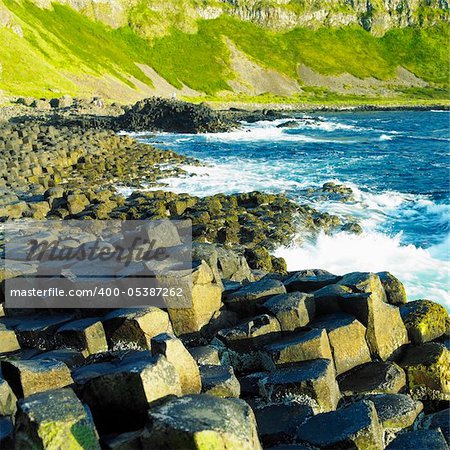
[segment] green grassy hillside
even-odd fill
[[[2,67],[0,87],[7,95],[53,96],[65,93],[80,95],[95,93],[95,82],[109,75],[130,89],[138,89],[140,82],[152,87],[152,81],[135,63],[147,64],[177,89],[186,86],[211,97],[226,93],[232,96],[230,81],[240,76],[232,71],[227,38],[252,61],[264,68],[274,69],[303,85],[297,71],[298,64],[304,64],[320,74],[337,75],[347,72],[359,78],[373,77],[380,80],[388,80],[395,76],[398,67],[402,66],[430,84],[430,88],[399,91],[399,95],[407,95],[419,98],[423,97],[446,98],[448,94],[448,51],[449,25],[443,24],[422,29],[412,27],[391,30],[382,37],[376,37],[359,27],[307,29],[299,28],[283,32],[277,32],[227,16],[211,20],[197,20],[195,30],[182,30],[172,27],[165,35],[141,37],[137,34],[135,23],[114,29],[94,21],[66,6],[54,5],[52,9],[41,9],[30,2],[3,0],[3,4],[11,12],[15,24],[20,26],[21,31],[0,27],[0,60]],[[306,88],[306,93],[310,96],[316,91]]]

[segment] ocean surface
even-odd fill
[[[320,268],[339,274],[355,271],[390,271],[404,282],[409,300],[426,298],[438,301],[450,308],[449,276],[450,272],[450,241],[449,236],[450,204],[449,181],[450,113],[442,111],[397,111],[393,112],[359,112],[303,114],[278,120],[243,124],[240,130],[227,133],[199,135],[161,134],[136,134],[139,139],[161,148],[170,148],[182,154],[200,159],[206,167],[184,166],[190,176],[164,179],[166,190],[200,196],[258,190],[276,193],[283,192],[298,203],[308,203],[320,210],[357,219],[364,229],[364,234],[356,236],[343,232],[330,236],[323,234],[301,245],[293,244],[287,248],[279,248],[276,253],[287,260],[289,270]],[[348,203],[314,200],[305,195],[305,189],[319,187],[329,180],[350,186],[355,194],[355,201]],[[289,120],[296,120],[292,128],[282,127]]]

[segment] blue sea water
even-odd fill
[[[229,193],[259,190],[278,193],[283,192],[298,203],[310,203],[319,210],[357,219],[363,227],[364,233],[358,237],[344,232],[329,236],[323,234],[313,240],[300,243],[294,240],[289,247],[278,249],[277,254],[286,258],[289,269],[322,268],[340,274],[352,271],[376,271],[389,270],[405,283],[409,299],[426,298],[438,300],[450,308],[449,280],[450,158],[450,113],[442,111],[386,111],[382,112],[356,112],[301,114],[274,121],[243,123],[241,129],[227,133],[199,135],[161,134],[139,134],[139,138],[162,148],[170,148],[182,154],[197,158],[206,163],[205,167],[185,166],[190,175],[182,178],[167,178],[165,189],[202,196],[221,192]],[[305,196],[305,188],[318,187],[329,180],[351,186],[355,194],[355,202],[316,201]],[[296,120],[294,128],[281,127],[288,120]]]

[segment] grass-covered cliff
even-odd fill
[[[5,95],[55,96],[64,93],[79,95],[99,94],[113,99],[130,100],[155,93],[169,96],[174,92],[186,97],[205,96],[226,98],[284,96],[296,100],[313,101],[385,97],[444,99],[448,97],[448,50],[449,26],[445,21],[448,5],[443,1],[407,12],[398,7],[396,23],[384,25],[386,29],[381,35],[365,24],[366,19],[373,26],[380,14],[374,6],[370,17],[354,3],[353,10],[345,2],[331,1],[329,14],[319,23],[319,15],[311,15],[312,1],[286,1],[279,10],[273,9],[274,2],[197,0],[160,2],[124,1],[115,0],[105,3],[84,0],[72,5],[70,0],[54,4],[41,0],[1,0],[0,5],[0,52],[1,72],[0,87]],[[295,15],[297,22],[286,19]],[[399,5],[410,3],[398,1]]]

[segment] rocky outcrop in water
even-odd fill
[[[181,101],[158,98],[149,98],[136,103],[133,107],[122,116],[118,118],[118,125],[121,129],[137,131],[159,131],[189,133],[197,133],[229,131],[234,124],[230,122],[219,114],[203,104],[197,105]]]

